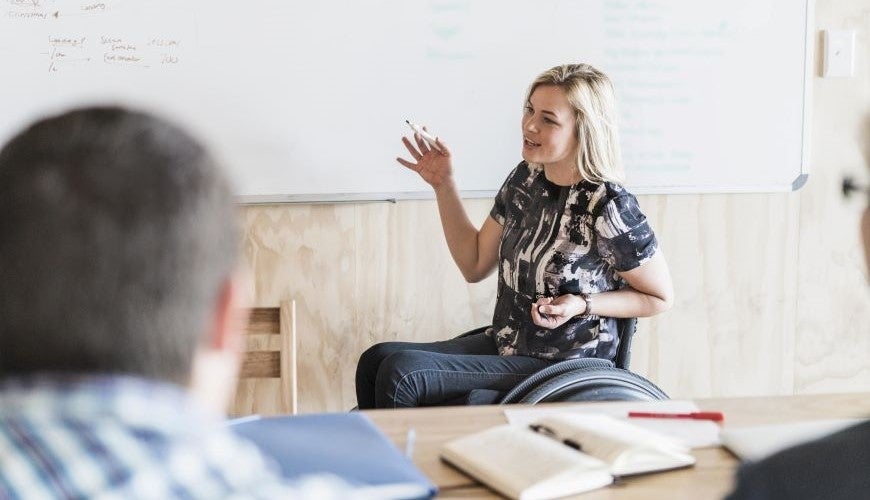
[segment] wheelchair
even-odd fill
[[[466,400],[466,404],[534,404],[544,402],[615,401],[652,401],[669,399],[666,393],[652,382],[628,369],[630,363],[632,338],[636,332],[637,318],[626,318],[617,320],[619,342],[615,361],[593,358],[572,359],[557,362],[531,375],[505,394],[483,388],[471,391]],[[490,327],[486,326],[461,334],[460,337],[481,333]]]

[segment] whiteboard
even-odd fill
[[[241,202],[368,200],[431,197],[431,191],[416,175],[397,164],[406,119],[425,124],[452,147],[457,184],[466,196],[491,195],[521,158],[520,120],[526,87],[541,70],[566,62],[589,62],[608,73],[616,85],[627,184],[637,193],[750,192],[795,190],[807,179],[812,0],[734,0],[727,2],[688,0],[320,0],[313,2],[278,0],[173,0],[123,1],[19,0],[0,6],[0,142],[40,115],[83,103],[114,102],[144,107],[177,119],[208,141],[234,177]]]

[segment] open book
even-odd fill
[[[510,498],[525,500],[557,498],[606,486],[613,481],[613,476],[624,476],[689,466],[696,462],[686,447],[666,436],[605,415],[579,414],[557,414],[540,419],[528,426],[503,425],[450,441],[441,450],[441,458]]]

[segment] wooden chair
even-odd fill
[[[239,380],[234,402],[229,413],[235,417],[253,414],[270,415],[297,413],[296,361],[295,338],[295,302],[281,302],[280,307],[261,307],[252,309],[245,337],[245,351],[239,374]]]

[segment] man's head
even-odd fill
[[[150,115],[113,107],[80,109],[39,121],[12,139],[0,152],[0,377],[44,372],[128,374],[189,384],[197,353],[224,347],[231,316],[227,311],[235,296],[232,280],[237,258],[237,222],[229,184],[205,148],[180,128]]]

